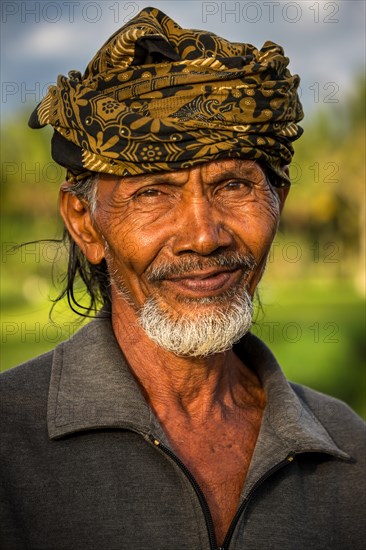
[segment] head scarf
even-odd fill
[[[209,32],[184,29],[156,8],[146,8],[113,35],[101,48],[87,66],[85,74],[72,70],[67,77],[60,75],[55,86],[50,86],[47,94],[32,114],[28,124],[34,129],[50,124],[55,130],[52,140],[52,155],[54,160],[67,168],[67,180],[77,181],[95,171],[122,176],[183,169],[201,163],[224,158],[243,158],[255,160],[269,168],[277,185],[288,185],[289,180],[284,167],[290,163],[293,153],[291,142],[300,137],[302,130],[296,123],[304,117],[297,93],[300,77],[291,75],[287,67],[289,61],[280,45],[267,41],[260,50],[249,44],[232,43]]]

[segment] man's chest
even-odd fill
[[[255,414],[251,414],[250,420],[242,418],[236,423],[231,421],[218,423],[207,422],[190,430],[177,423],[169,429],[169,439],[176,454],[189,470],[201,489],[209,507],[213,519],[218,543],[222,542],[238,507],[240,496],[246,477],[259,431],[261,419],[261,410]]]

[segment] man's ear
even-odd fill
[[[279,199],[280,210],[280,214],[282,212],[284,205],[286,201],[287,196],[291,187],[287,186],[285,187],[280,187],[276,188],[276,193]]]
[[[87,202],[77,197],[68,191],[68,184],[66,183],[61,186],[59,199],[60,211],[66,227],[74,241],[79,247],[90,263],[95,264],[99,264],[104,257],[104,244],[101,235],[92,222],[90,213]]]

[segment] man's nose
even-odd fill
[[[233,236],[229,229],[226,227],[225,218],[211,203],[207,197],[202,196],[198,198],[193,198],[182,205],[176,220],[173,252],[177,255],[192,252],[202,255],[207,255],[211,254],[220,248],[226,248],[231,246],[233,242]]]

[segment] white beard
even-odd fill
[[[184,316],[178,311],[153,296],[148,298],[141,308],[136,309],[131,295],[118,273],[113,257],[109,253],[108,246],[106,242],[106,255],[110,276],[118,294],[134,308],[138,316],[139,323],[150,339],[164,349],[180,356],[202,357],[223,352],[232,348],[235,343],[250,330],[253,319],[253,308],[252,299],[244,285],[238,285],[219,296],[198,298],[197,299],[177,297],[178,302],[185,303],[189,313]],[[223,256],[211,259],[203,259],[199,258],[180,260],[179,267],[166,264],[151,268],[149,276],[151,281],[158,280],[169,274],[176,274],[216,266],[224,266],[233,267],[239,265],[244,266],[248,273],[255,265],[255,260],[250,254],[246,257],[236,254],[231,254],[229,258]],[[200,306],[204,305],[212,311],[202,311]]]
[[[155,298],[149,298],[142,307],[139,313],[139,322],[151,340],[166,350],[181,356],[202,357],[223,352],[231,348],[242,336],[248,332],[252,324],[253,312],[252,300],[248,292],[242,288],[237,288],[235,293],[231,298],[222,296],[212,308],[213,312],[200,312],[199,308],[194,309],[189,317],[177,314],[174,318],[167,307],[162,307]],[[205,299],[206,303],[209,301],[215,304],[215,299]],[[190,305],[194,307],[193,299]]]

